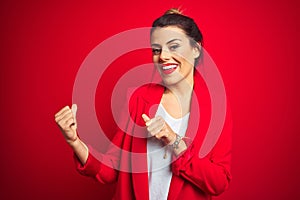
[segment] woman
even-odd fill
[[[147,153],[143,158],[136,159],[112,148],[102,157],[112,163],[110,167],[100,162],[90,153],[87,147],[79,138],[76,131],[77,126],[74,112],[67,106],[55,115],[56,121],[68,143],[74,151],[77,169],[81,174],[93,177],[102,183],[118,182],[114,199],[210,199],[214,195],[220,194],[227,189],[231,178],[230,171],[231,147],[231,124],[228,116],[226,116],[225,122],[220,138],[210,153],[203,158],[198,157],[199,151],[208,127],[211,111],[209,95],[205,84],[195,68],[202,55],[202,35],[192,18],[182,15],[177,9],[171,9],[158,19],[154,21],[151,32],[151,44],[153,55],[153,61],[163,81],[163,85],[155,84],[150,84],[141,87],[135,91],[130,100],[129,105],[130,116],[134,123],[145,127],[142,131],[134,126],[117,132],[113,140],[114,144],[127,151],[132,152]],[[158,105],[153,116],[150,111],[153,105]],[[122,166],[126,165],[131,171],[118,170]],[[201,119],[199,124],[199,114],[195,110],[199,109],[201,114]],[[145,135],[145,137],[134,137],[137,135]],[[71,108],[76,111],[76,105]],[[197,98],[198,104],[195,103]]]

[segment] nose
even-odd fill
[[[164,49],[163,48],[160,54],[160,55],[159,59],[161,63],[162,62],[170,59],[170,52],[168,50]]]

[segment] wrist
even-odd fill
[[[175,133],[175,138],[173,140],[169,145],[171,145],[173,149],[178,149],[180,141],[182,140],[182,137],[180,135],[176,134]]]
[[[179,136],[181,135],[175,134],[175,136],[173,140],[173,142],[172,140],[169,144],[172,148],[176,156],[177,156],[187,149],[187,145],[186,144],[182,139],[184,137]]]
[[[71,142],[69,144],[73,151],[80,161],[82,165],[86,165],[85,164],[87,161],[89,153],[89,149],[88,148],[82,140],[78,137],[77,136],[76,140],[74,140]]]
[[[70,140],[66,140],[70,147],[71,146],[73,148],[74,148],[80,144],[80,139],[77,137],[71,140],[69,139]]]
[[[174,152],[176,156],[180,155],[180,154],[186,150],[187,150],[187,146],[185,142],[181,139],[179,142],[178,146],[176,147],[178,148],[173,148],[173,152]]]

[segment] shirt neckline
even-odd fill
[[[180,121],[185,119],[189,117],[190,113],[191,112],[189,112],[182,117],[180,118],[175,118],[169,114],[161,103],[159,105],[163,110],[166,114],[167,116],[168,117],[172,120],[176,121]]]

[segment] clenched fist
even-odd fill
[[[158,139],[162,140],[165,144],[173,144],[176,138],[176,134],[165,121],[161,116],[157,116],[151,119],[145,114],[143,114],[142,117],[145,122],[147,129],[150,134]]]
[[[55,114],[55,120],[63,134],[67,142],[70,144],[74,142],[78,139],[77,132],[76,133],[77,125],[76,119],[77,105],[75,104],[73,104],[71,109],[69,106],[66,106],[59,111],[59,112]]]

